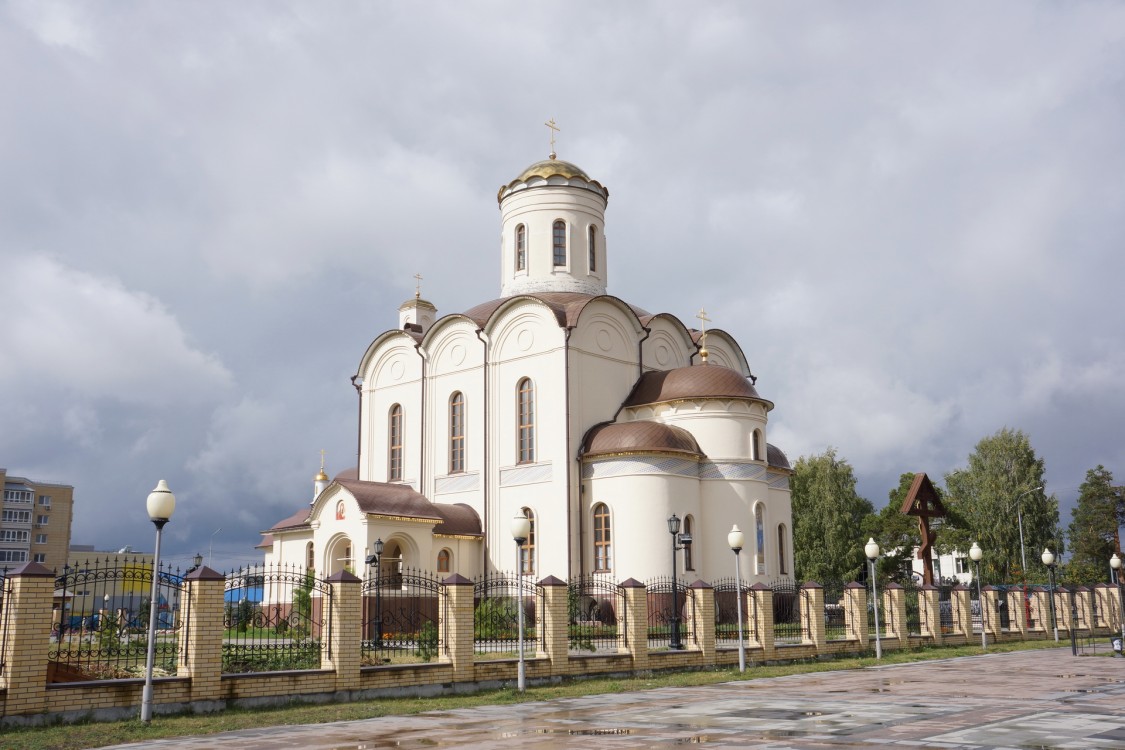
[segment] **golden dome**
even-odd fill
[[[530,164],[517,178],[499,188],[497,196],[498,201],[502,199],[504,193],[518,184],[535,177],[546,179],[553,177],[561,177],[565,179],[579,179],[594,187],[608,198],[608,189],[595,180],[591,179],[587,173],[575,164],[556,158],[551,158]]]
[[[327,476],[322,468],[319,472],[314,478],[314,481],[329,481]]]

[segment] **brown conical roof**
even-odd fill
[[[702,457],[702,453],[694,437],[686,430],[679,427],[651,421],[637,421],[633,422],[611,423],[597,425],[587,432],[583,442],[583,454],[587,456],[610,454],[642,452],[676,453]]]
[[[772,403],[760,397],[753,385],[741,372],[719,365],[710,364],[684,367],[671,370],[647,372],[642,376],[623,405],[629,407],[671,401],[705,398],[727,398],[750,399],[766,403],[768,408],[772,408]]]

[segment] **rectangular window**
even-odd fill
[[[27,551],[23,550],[4,549],[0,549],[0,563],[7,562],[27,562]]]
[[[37,534],[35,538],[35,544],[47,544],[47,534]]]
[[[30,491],[16,490],[4,490],[4,498],[5,502],[13,503],[28,504],[32,504],[32,494]]]
[[[36,524],[40,526],[44,526],[48,525],[49,520],[50,516],[46,515],[37,515],[36,519]]]
[[[50,509],[51,505],[51,497],[46,495],[40,495],[38,499],[38,505],[46,509]]]
[[[39,563],[46,563],[46,553],[36,553],[34,556],[34,562]]]
[[[29,538],[29,532],[24,530],[3,529],[5,530],[0,530],[0,542],[7,543],[26,543]]]
[[[31,523],[31,511],[19,510],[3,510],[2,517],[3,522],[10,523]]]

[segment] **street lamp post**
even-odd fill
[[[878,597],[876,579],[875,561],[880,556],[880,548],[873,538],[869,538],[869,542],[865,546],[864,550],[869,562],[869,566],[871,582],[873,607],[875,623],[876,658],[881,660],[881,643],[878,604]]]
[[[981,639],[982,649],[987,649],[986,616],[986,610],[985,601],[983,597],[981,582],[980,563],[983,553],[977,542],[973,542],[968,554],[976,567],[976,574],[978,594],[978,605],[981,617]]]
[[[668,528],[672,538],[672,603],[671,632],[669,646],[670,650],[680,650],[684,648],[680,635],[680,615],[677,586],[677,551],[684,549],[692,543],[692,539],[689,533],[680,533],[680,519],[674,514],[667,519]]]
[[[162,479],[148,496],[146,506],[149,517],[156,527],[156,538],[151,579],[151,588],[145,681],[142,694],[142,702],[140,718],[143,723],[150,723],[152,716],[153,673],[155,656],[155,641],[157,617],[159,570],[162,530],[175,511],[175,496],[170,490],[165,480]]]
[[[1049,596],[1050,608],[1054,639],[1057,643],[1059,640],[1055,604],[1054,590],[1055,586],[1054,577],[1056,556],[1049,549],[1045,548],[1041,556],[1041,561],[1047,568],[1049,572],[1050,589]]]
[[[745,538],[738,526],[734,525],[728,535],[728,543],[735,556],[735,574],[738,629],[739,672],[745,672],[746,666],[746,658],[743,631],[742,596],[740,573],[739,554],[744,545]]]
[[[372,554],[365,559],[366,565],[374,567],[375,609],[375,622],[376,652],[377,656],[382,646],[382,629],[380,587],[381,568],[380,561],[385,544],[381,538],[377,538],[372,547]]]
[[[531,520],[520,512],[511,521],[511,532],[516,545],[517,573],[518,641],[519,656],[518,663],[518,677],[517,686],[519,691],[523,692],[526,687],[526,669],[524,649],[525,627],[525,617],[523,601],[523,563],[521,552],[523,547],[530,535],[531,527]]]
[[[1125,654],[1125,600],[1122,599],[1122,589],[1121,578],[1122,560],[1116,552],[1110,559],[1110,565],[1113,573],[1114,581],[1117,587],[1119,602],[1119,620],[1121,628],[1121,636],[1119,653]]]

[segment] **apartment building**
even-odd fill
[[[24,477],[9,475],[6,469],[0,467],[0,482],[3,486],[2,513],[0,517],[0,570],[16,567],[30,561],[38,562],[52,568],[62,568],[66,563],[70,543],[74,488],[69,485],[41,482]]]

